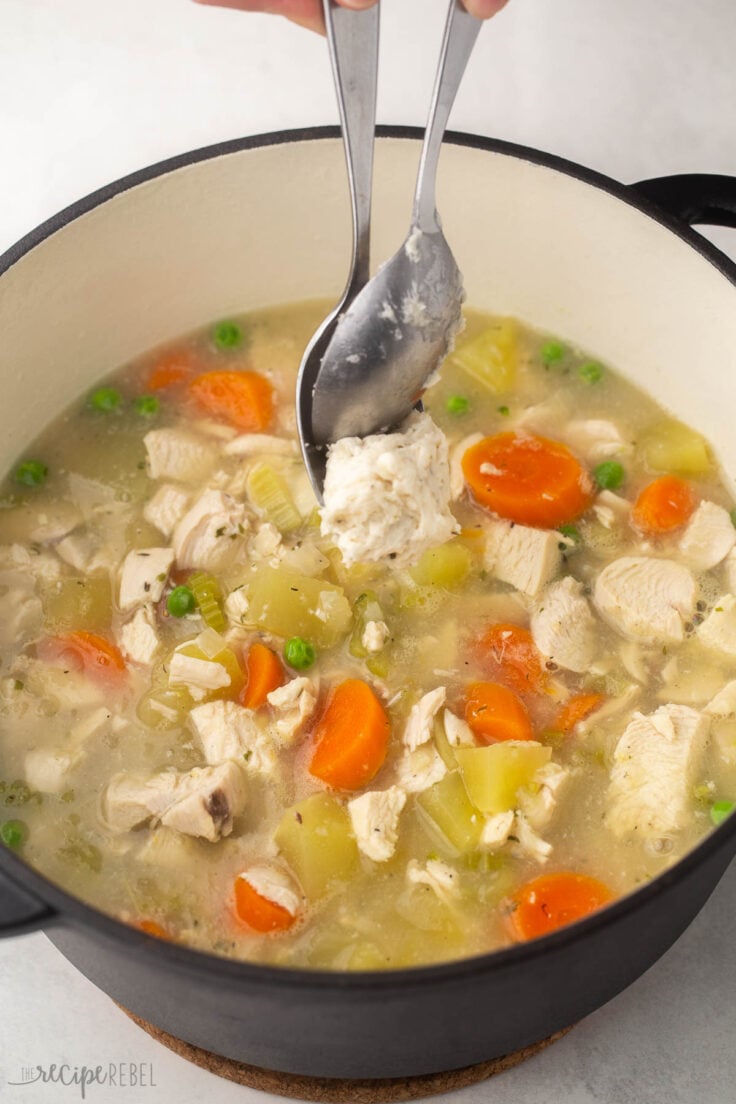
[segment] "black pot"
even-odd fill
[[[736,851],[736,815],[721,826],[673,868],[604,911],[536,942],[451,964],[401,971],[338,974],[235,963],[152,938],[82,904],[29,868],[17,855],[0,848],[0,934],[11,936],[39,928],[90,980],[131,1011],[175,1036],[224,1056],[276,1070],[326,1077],[393,1077],[459,1068],[521,1048],[577,1021],[634,981],[677,939],[706,901]],[[175,158],[118,182],[71,207],[25,238],[0,259],[0,377],[7,388],[5,410],[25,413],[3,427],[7,465],[44,423],[98,375],[161,340],[245,305],[314,296],[317,269],[321,292],[337,294],[345,268],[349,237],[338,134],[331,128],[246,139]],[[727,455],[736,401],[726,383],[699,374],[697,395],[686,378],[692,362],[687,326],[702,327],[703,363],[736,346],[736,266],[688,227],[696,221],[736,227],[736,179],[687,175],[626,187],[567,162],[523,148],[463,135],[450,135],[443,155],[441,201],[446,229],[464,271],[471,302],[519,314],[551,332],[565,333],[632,374],[707,433]],[[420,135],[415,129],[381,128],[377,160],[377,255],[387,256],[402,238]],[[625,303],[631,313],[624,333],[608,317]],[[64,371],[56,371],[49,330],[64,355]],[[639,357],[631,328],[648,350]],[[28,403],[29,372],[38,385]],[[48,325],[34,325],[42,309]]]

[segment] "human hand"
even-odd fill
[[[280,14],[300,25],[324,34],[324,25],[321,0],[196,0],[196,2],[212,6],[219,6],[253,12]],[[466,8],[478,18],[489,18],[505,6],[508,0],[462,0]],[[337,0],[341,6],[355,10],[364,10],[374,5],[378,0]]]

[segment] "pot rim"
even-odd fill
[[[0,866],[15,883],[57,911],[43,922],[49,927],[71,921],[115,941],[127,941],[131,948],[151,948],[169,967],[186,972],[204,970],[229,986],[245,983],[281,988],[312,988],[340,990],[376,990],[416,988],[459,980],[470,974],[489,973],[535,959],[605,928],[664,892],[717,852],[736,849],[736,814],[716,828],[672,867],[590,916],[533,941],[470,957],[431,965],[376,971],[329,971],[257,963],[222,957],[150,936],[71,895],[6,848],[0,847]],[[0,278],[34,248],[77,219],[124,192],[156,178],[197,163],[253,149],[304,142],[340,139],[340,127],[332,125],[282,130],[220,142],[170,157],[127,175],[88,194],[47,219],[0,254]],[[736,264],[702,236],[627,185],[564,158],[526,146],[463,132],[447,131],[445,143],[503,155],[557,171],[603,191],[663,225],[711,263],[732,284],[736,287]],[[422,141],[423,129],[411,126],[381,125],[376,128],[377,138]]]

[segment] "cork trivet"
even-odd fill
[[[457,1090],[482,1081],[513,1068],[562,1038],[572,1028],[566,1028],[541,1041],[509,1054],[458,1070],[418,1076],[383,1079],[343,1079],[312,1077],[268,1070],[225,1058],[180,1040],[147,1022],[120,1006],[129,1018],[156,1040],[180,1056],[213,1074],[253,1089],[279,1096],[322,1104],[387,1104],[391,1102],[410,1101]]]

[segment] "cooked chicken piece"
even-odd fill
[[[494,851],[499,849],[506,844],[512,831],[515,817],[513,810],[487,816],[480,834],[479,848],[483,850]]]
[[[32,541],[44,544],[54,544],[73,532],[83,522],[83,515],[79,508],[73,503],[66,501],[58,500],[51,505],[46,501],[42,510],[36,515],[36,525],[30,530],[28,535]]]
[[[723,561],[736,543],[736,531],[727,510],[711,501],[702,501],[688,522],[679,542],[680,553],[691,568],[695,571],[707,571]]]
[[[467,436],[453,446],[449,456],[450,470],[450,492],[452,501],[459,499],[463,494],[465,487],[465,478],[462,466],[462,460],[466,452],[474,445],[483,440],[483,436],[479,431]]]
[[[219,490],[206,490],[176,525],[172,541],[178,567],[197,568],[214,572],[221,571],[240,557],[245,548],[248,517],[245,506]]]
[[[592,512],[600,523],[607,529],[612,529],[615,525],[623,523],[628,519],[631,509],[631,502],[609,490],[603,490],[596,497],[592,506]]]
[[[706,647],[720,652],[730,657],[736,657],[736,598],[729,593],[720,597],[717,601],[711,612],[698,628],[697,633],[698,638]]]
[[[170,548],[149,548],[130,551],[125,558],[121,570],[119,600],[120,609],[125,612],[140,605],[158,602],[161,598],[168,574],[174,561],[174,551]]]
[[[329,449],[324,490],[321,531],[324,536],[333,540],[341,552],[346,566],[361,562],[386,562],[398,567],[410,565],[427,549],[443,543],[460,529],[449,508],[450,490],[447,439],[427,414],[412,413],[398,432],[340,439]]]
[[[32,639],[38,636],[41,631],[43,623],[43,607],[40,599],[32,592],[33,580],[24,580],[21,585],[8,588],[2,598],[2,618],[0,622],[0,648],[5,656],[16,653],[24,640]],[[0,586],[4,585],[0,576]]]
[[[485,567],[497,578],[534,599],[559,571],[561,535],[556,532],[528,527],[503,520],[495,520],[486,527]]]
[[[381,651],[389,638],[390,634],[389,628],[385,622],[381,620],[370,620],[365,625],[361,641],[363,648],[370,653],[376,653]]]
[[[429,788],[444,777],[447,772],[447,767],[434,745],[425,744],[413,750],[406,750],[396,764],[396,776],[397,782],[407,793],[417,793],[422,792]]]
[[[519,808],[532,828],[536,830],[544,828],[552,818],[558,803],[560,791],[569,783],[571,772],[557,763],[549,762],[536,771],[532,786],[524,787],[519,791],[518,798]]]
[[[278,560],[282,558],[283,548],[281,534],[274,524],[266,522],[260,524],[251,541],[249,549],[251,559]]]
[[[52,749],[36,749],[28,752],[24,759],[23,771],[26,782],[33,791],[49,794],[59,794],[68,789],[73,771],[84,755],[80,748],[69,751],[54,748]]]
[[[58,580],[61,573],[61,565],[58,558],[51,552],[46,551],[33,553],[23,545],[17,544],[0,546],[0,585],[12,585],[16,580],[12,577],[17,574],[21,576],[19,581],[27,584],[29,580],[45,582],[49,583]]]
[[[249,606],[247,587],[241,586],[230,592],[225,600],[225,611],[229,620],[237,626],[241,626],[249,623],[247,617]]]
[[[171,484],[162,484],[144,507],[144,517],[149,523],[158,528],[166,539],[170,538],[177,524],[186,511],[191,497],[189,493]]]
[[[575,725],[572,731],[577,735],[584,736],[611,718],[623,712],[631,707],[641,692],[640,687],[630,683],[617,697],[608,699],[597,709]]]
[[[400,814],[406,802],[406,792],[397,785],[383,791],[370,791],[349,801],[347,807],[359,849],[370,859],[376,862],[384,862],[391,858],[394,853],[398,837],[398,825]]]
[[[570,576],[565,577],[552,583],[544,592],[531,616],[531,631],[535,645],[542,654],[562,668],[579,673],[586,672],[598,652],[598,631],[596,622],[584,593],[582,584]]]
[[[443,715],[443,723],[447,739],[452,747],[475,746],[476,741],[470,726],[462,719],[458,717],[448,709],[445,709]]]
[[[209,660],[205,660],[185,654],[177,650],[173,654],[169,667],[169,687],[185,686],[195,701],[201,701],[208,691],[223,689],[231,684],[231,675],[222,664]]]
[[[541,864],[546,863],[553,849],[552,845],[540,837],[532,828],[523,812],[517,811],[514,818],[513,833],[515,840],[512,850],[517,854],[534,859]]]
[[[606,816],[606,824],[619,838],[635,833],[642,841],[682,830],[690,823],[693,809],[692,791],[701,762],[709,729],[709,718],[685,705],[662,705],[651,715],[646,716],[636,712],[616,746],[608,793],[609,807]]]
[[[628,454],[634,449],[631,441],[626,439],[619,428],[611,420],[599,419],[584,419],[570,422],[564,429],[563,439],[574,452],[588,463],[595,464],[612,457]]]
[[[295,441],[287,438],[258,433],[238,435],[225,445],[224,451],[227,455],[250,456],[261,454],[268,454],[295,455],[297,451],[297,445]]]
[[[148,777],[120,773],[111,779],[101,797],[100,816],[105,827],[114,832],[125,832],[142,826],[152,820],[183,833],[215,842],[232,831],[233,818],[241,812],[245,803],[245,775],[237,763],[229,761],[220,765],[194,769],[187,773],[165,772]]]
[[[152,606],[149,604],[138,609],[132,618],[121,627],[118,639],[121,650],[126,658],[138,664],[145,666],[150,666],[160,646],[160,641],[156,629],[155,613]]]
[[[274,903],[294,916],[298,913],[301,904],[302,896],[292,877],[281,867],[274,865],[264,865],[260,864],[251,866],[237,876],[247,882],[258,895]]]
[[[104,549],[98,539],[88,532],[77,531],[68,535],[55,544],[55,551],[62,560],[81,573],[91,574],[96,571],[111,570],[115,565],[115,559],[109,550]]]
[[[434,719],[440,708],[444,705],[446,697],[446,687],[437,687],[436,689],[427,693],[417,702],[412,706],[404,728],[403,739],[404,744],[411,750],[428,741],[432,735]]]
[[[725,589],[730,593],[736,593],[736,546],[727,555],[724,560],[723,564],[725,583]]]
[[[277,759],[276,751],[270,738],[259,726],[254,712],[234,702],[219,700],[195,706],[189,713],[188,722],[202,749],[206,762],[212,766],[235,759],[246,767],[248,772],[270,775],[275,770]]]
[[[412,884],[423,884],[429,886],[440,900],[451,905],[460,891],[458,872],[448,864],[440,860],[429,859],[423,867],[417,860],[410,860],[407,866],[407,880]]]
[[[594,601],[600,613],[609,624],[624,636],[652,643],[678,643],[684,639],[684,624],[692,615],[695,607],[696,587],[693,577],[688,569],[669,560],[640,556],[618,558],[603,569],[595,584]]]
[[[704,708],[704,712],[709,715],[720,716],[729,716],[736,715],[736,680],[731,680],[720,690]]]
[[[175,428],[162,428],[149,431],[144,438],[148,461],[148,474],[153,479],[169,479],[186,483],[198,483],[206,479],[216,465],[218,450],[214,444],[201,437],[186,430]]]
[[[276,713],[271,728],[280,743],[286,746],[291,746],[296,743],[315,711],[318,699],[319,687],[317,683],[306,677],[299,677],[289,681],[283,686],[267,694],[267,702]]]

